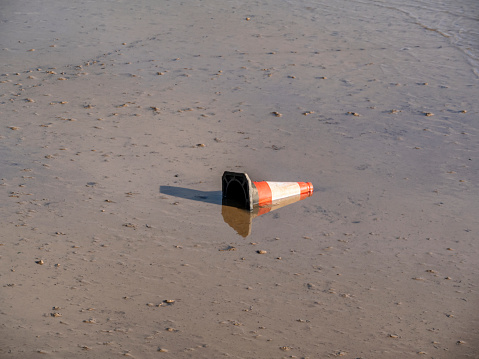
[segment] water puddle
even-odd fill
[[[296,195],[276,201],[272,204],[263,206],[255,205],[252,211],[247,210],[224,198],[221,212],[224,222],[228,224],[232,228],[241,236],[245,238],[251,234],[253,219],[262,215],[307,198],[303,195]],[[308,197],[312,195],[311,193]]]

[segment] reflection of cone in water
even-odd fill
[[[298,196],[302,199],[311,196],[313,192],[313,185],[309,182],[272,182],[268,181],[256,182],[252,182],[246,173],[224,172],[222,179],[222,185],[223,199],[228,201],[232,205],[246,209],[253,210],[254,205],[264,206],[272,204],[281,199]]]
[[[241,236],[246,237],[251,233],[253,219],[269,212],[306,198],[304,196],[297,195],[274,201],[276,202],[264,206],[254,205],[253,210],[251,211],[229,205],[229,201],[223,201],[222,212],[224,221],[228,224]]]
[[[247,237],[251,233],[252,221],[254,217],[254,213],[244,209],[232,206],[226,205],[222,205],[222,215],[225,222],[231,227],[240,235],[243,237]]]

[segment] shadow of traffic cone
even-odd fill
[[[253,211],[254,205],[263,206],[267,206],[286,198],[299,196],[299,199],[303,199],[312,195],[313,191],[313,185],[309,182],[274,182],[268,181],[252,182],[246,173],[227,172],[222,175],[222,189],[223,199],[228,205],[246,209]]]

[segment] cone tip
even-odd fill
[[[313,184],[311,182],[307,182],[307,186],[308,184],[310,194],[312,194],[314,190]]]

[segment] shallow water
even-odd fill
[[[394,10],[400,11],[405,13],[417,24],[430,31],[434,31],[447,38],[451,44],[466,55],[475,75],[479,77],[479,2],[472,0],[448,1],[406,1],[399,3],[387,0],[373,3],[379,6],[387,6]]]
[[[239,1],[129,2],[80,2],[71,7],[52,1],[20,11],[15,2],[8,3],[13,9],[2,14],[2,49],[1,148],[10,148],[0,165],[6,179],[2,188],[2,280],[6,283],[0,299],[5,311],[1,346],[19,358],[45,351],[52,357],[158,356],[158,347],[166,347],[176,358],[229,356],[234,358],[309,357],[341,356],[395,358],[425,353],[438,358],[475,356],[477,349],[478,230],[478,104],[474,66],[463,47],[474,27],[460,11],[474,13],[474,4],[451,10],[442,2],[434,12],[428,3],[356,2],[270,1]],[[220,201],[221,175],[226,170],[248,173],[253,181],[312,181],[314,196],[256,217],[237,218],[248,226],[238,232],[230,225]],[[50,316],[53,307],[61,306],[62,318]],[[174,305],[163,305],[168,298],[177,300]]]
[[[435,1],[429,0],[409,1],[381,0],[383,1],[367,0],[353,2],[347,1],[323,2],[303,0],[297,1],[287,1],[293,9],[306,13],[310,12],[335,16],[352,21],[366,21],[376,24],[389,23],[388,28],[396,28],[400,33],[406,27],[417,26],[436,33],[446,38],[450,44],[462,52],[466,57],[475,76],[479,76],[479,3],[473,0],[445,1]],[[397,15],[405,15],[398,18]]]

